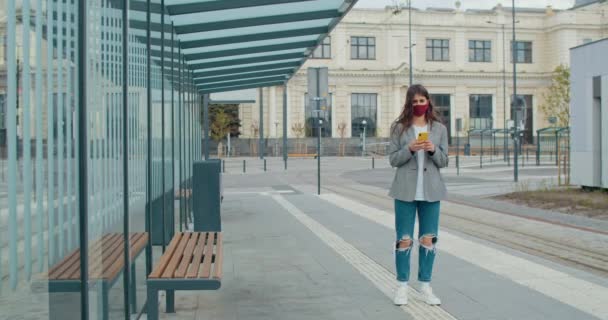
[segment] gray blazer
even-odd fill
[[[397,124],[396,130],[392,131],[390,140],[389,151],[389,157],[390,165],[397,168],[395,175],[389,194],[389,196],[402,201],[413,202],[415,198],[418,175],[417,153],[412,154],[408,147],[411,140],[415,139],[415,129],[411,127],[399,135],[402,124]],[[448,166],[448,147],[447,128],[441,123],[437,122],[433,122],[430,126],[429,138],[435,146],[435,152],[432,156],[427,152],[424,153],[425,158],[424,177],[424,196],[427,201],[431,202],[443,200],[447,198],[447,190],[439,169]]]

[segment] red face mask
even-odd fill
[[[413,106],[413,114],[418,117],[423,116],[427,111],[429,106],[428,102],[427,104]]]

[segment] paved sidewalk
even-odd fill
[[[608,295],[608,281],[604,279],[499,246],[446,230],[440,232],[439,255],[433,284],[435,291],[443,300],[442,307],[429,307],[416,300],[414,290],[410,305],[403,307],[393,306],[390,298],[395,285],[392,251],[393,231],[391,213],[334,194],[324,193],[321,197],[314,195],[315,188],[310,185],[274,185],[268,180],[267,187],[251,188],[227,188],[222,217],[225,239],[225,273],[220,291],[176,293],[176,314],[162,314],[165,319],[470,319],[608,319],[608,304],[602,302]],[[416,275],[416,250],[414,250],[412,274]]]

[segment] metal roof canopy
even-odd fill
[[[178,45],[189,69],[194,72],[194,81],[201,94],[279,85],[285,84],[304,63],[312,52],[323,40],[358,0],[165,0],[165,14],[171,17],[165,20],[164,28],[160,23],[151,23],[153,56],[160,56],[160,31],[171,32],[171,20],[177,36],[174,43]],[[146,29],[145,15],[133,14],[129,22],[131,27],[137,29]],[[130,11],[145,11],[147,6],[139,1],[131,1]],[[163,11],[161,6],[156,3],[151,6],[151,15],[160,15]],[[171,46],[171,40],[165,37],[165,45]]]

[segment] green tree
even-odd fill
[[[213,122],[211,124],[211,132],[210,132],[212,139],[218,142],[228,135],[227,134],[230,132],[230,118],[223,110],[219,110],[215,115]]]
[[[209,121],[211,125],[215,120],[216,114],[221,110],[228,116],[229,122],[229,131],[232,138],[238,138],[240,135],[241,120],[239,118],[239,104],[210,104],[209,107]],[[201,125],[203,120],[203,112],[201,107]]]
[[[218,156],[222,156],[223,145],[222,141],[227,135],[230,131],[230,120],[229,116],[225,113],[223,109],[221,109],[215,113],[214,119],[210,127],[210,137],[218,143]]]
[[[539,106],[546,118],[553,117],[557,119],[557,126],[565,127],[569,125],[570,115],[570,69],[564,65],[560,65],[555,68],[551,85],[543,95],[544,103]]]

